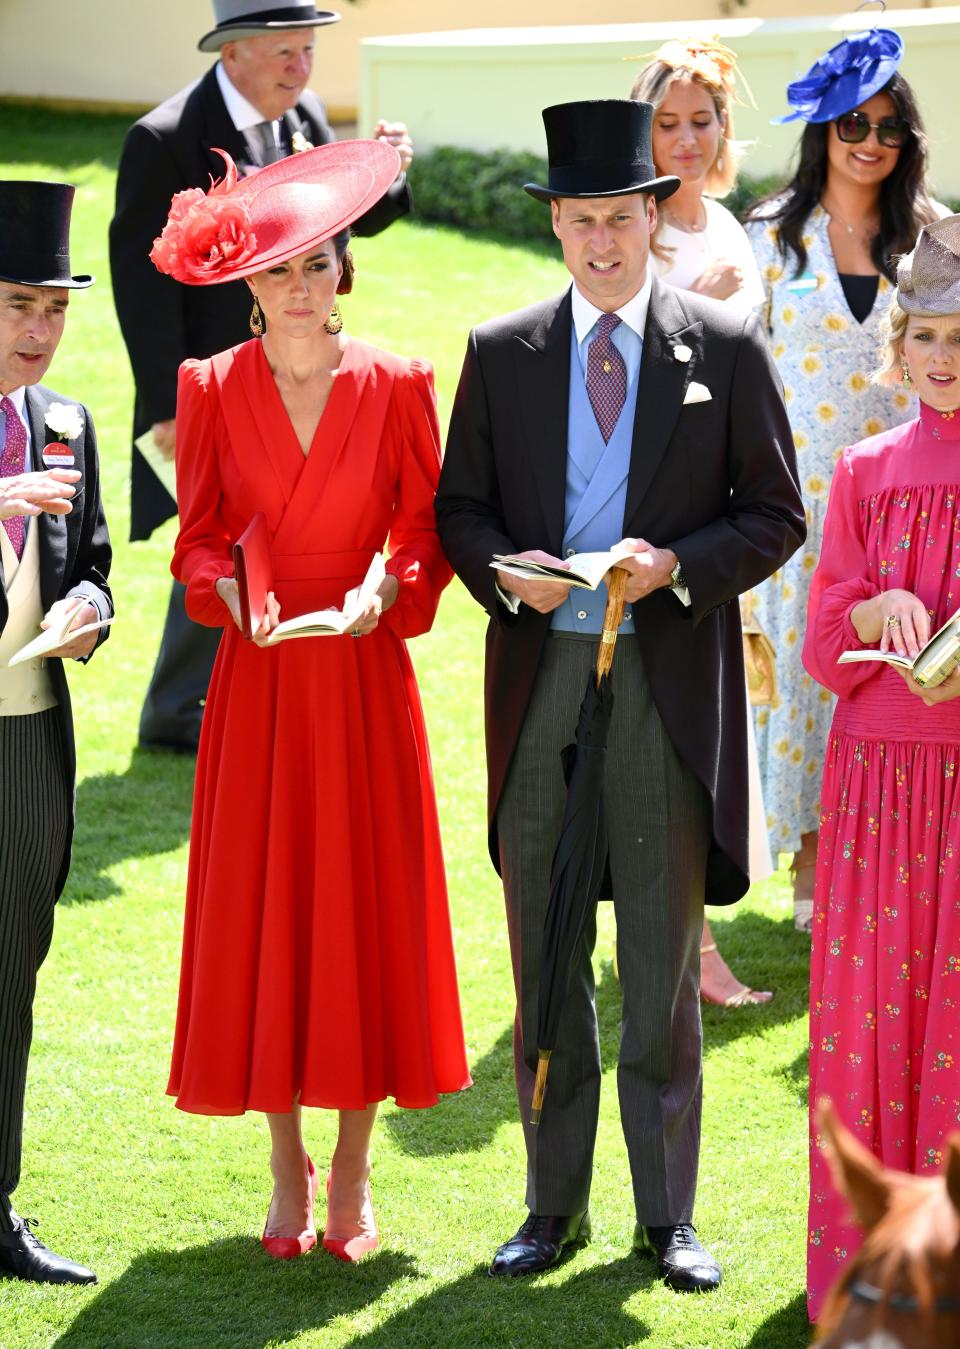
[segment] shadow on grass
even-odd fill
[[[603,1349],[643,1343],[652,1332],[622,1305],[640,1289],[653,1286],[652,1276],[635,1257],[627,1257],[613,1264],[591,1268],[557,1283],[554,1278],[490,1279],[484,1265],[402,1310],[371,1332],[350,1339],[351,1349],[434,1349],[438,1345],[468,1349],[478,1346],[550,1346],[577,1344]]]
[[[195,761],[193,756],[134,750],[126,773],[87,777],[79,783],[77,797],[77,824],[70,877],[61,904],[100,900],[118,894],[120,888],[106,873],[116,862],[167,852],[179,847],[189,835]]]
[[[209,1349],[230,1346],[246,1349],[291,1342],[304,1332],[320,1328],[338,1318],[351,1316],[376,1302],[395,1281],[419,1274],[414,1260],[401,1253],[382,1251],[355,1267],[346,1266],[319,1252],[305,1259],[288,1262],[272,1260],[245,1236],[178,1251],[151,1251],[134,1259],[126,1271],[96,1294],[54,1344],[54,1349],[102,1349],[106,1346],[175,1347],[179,1349]]]
[[[745,1343],[744,1349],[803,1349],[811,1343],[812,1331],[807,1314],[805,1293],[800,1293],[791,1302],[774,1313],[757,1329],[751,1339]]]
[[[720,950],[737,977],[750,986],[774,991],[774,999],[767,1004],[728,1009],[707,1005],[703,1006],[704,1052],[708,1054],[744,1036],[763,1035],[772,1027],[806,1017],[808,1013],[810,938],[794,929],[790,919],[776,920],[756,912],[730,910],[730,918],[720,917],[724,910],[708,909],[707,915]]]

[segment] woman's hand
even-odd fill
[[[891,589],[853,607],[850,615],[852,623],[861,642],[868,644],[879,642],[881,651],[893,650],[898,654],[913,659],[930,637],[930,618],[922,602],[911,592],[901,589]]]
[[[909,690],[921,699],[928,706],[932,706],[952,700],[960,695],[960,667],[955,668],[940,685],[932,688],[922,688],[915,680],[911,672],[898,667],[894,667],[903,678]]]
[[[235,626],[242,632],[242,621],[239,602],[239,594],[235,577],[220,577],[215,584],[216,593],[228,609]],[[266,611],[258,628],[253,636],[253,641],[260,646],[264,646],[268,635],[279,623],[280,607],[272,591],[267,594]]]
[[[743,272],[739,266],[719,257],[711,263],[689,288],[692,291],[721,301],[737,293],[743,286]]]
[[[396,601],[399,590],[399,584],[395,575],[387,575],[368,605],[350,631],[353,636],[367,635],[377,628],[382,613],[387,611]],[[349,603],[350,595],[348,594],[345,606]]]

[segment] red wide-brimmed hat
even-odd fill
[[[289,156],[239,181],[235,165],[227,153],[218,149],[226,164],[226,175],[206,192],[196,187],[174,195],[166,225],[149,255],[157,268],[177,280],[192,285],[219,284],[247,276],[292,259],[335,235],[365,213],[383,196],[401,169],[398,150],[381,140],[355,140],[331,143]]]

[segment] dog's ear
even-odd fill
[[[954,1133],[947,1139],[947,1159],[944,1171],[947,1193],[956,1211],[960,1214],[960,1133]]]
[[[851,1134],[840,1121],[831,1102],[825,1097],[818,1102],[816,1116],[818,1127],[823,1136],[824,1149],[836,1187],[849,1202],[857,1219],[866,1231],[872,1229],[888,1210],[893,1185],[881,1162]],[[957,1172],[960,1181],[960,1158],[958,1158]]]

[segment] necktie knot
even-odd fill
[[[603,313],[597,323],[598,337],[602,340],[608,340],[616,327],[622,322],[618,315],[610,313]]]

